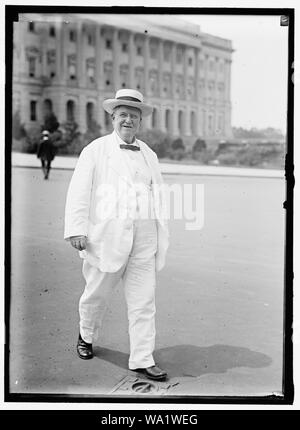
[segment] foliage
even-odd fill
[[[174,150],[179,150],[177,149],[185,150],[185,145],[184,147],[183,140],[180,138],[175,139],[172,143],[171,146],[171,148]]]
[[[258,129],[253,127],[249,129],[246,129],[242,127],[233,127],[232,129],[234,137],[237,138],[245,139],[250,138],[259,138],[268,139],[273,137],[274,138],[282,138],[284,137],[281,131],[281,130],[270,127],[261,129]]]
[[[99,137],[101,137],[101,127],[99,123],[94,119],[90,119],[87,124],[87,130],[84,136],[84,139],[86,143],[87,144]]]
[[[148,130],[138,133],[137,138],[143,141],[149,145],[151,149],[155,152],[159,159],[168,156],[170,150],[171,144],[171,138],[167,134],[155,129],[148,129]]]
[[[229,153],[222,153],[217,156],[217,160],[219,161],[220,165],[231,166],[236,166],[237,164],[237,158],[235,153],[231,152]]]
[[[12,123],[12,135],[14,139],[19,140],[25,137],[26,137],[26,131],[24,126],[25,125],[21,123],[20,114],[20,113],[18,110],[13,114]]]
[[[284,168],[284,146],[279,145],[275,145],[270,142],[264,145],[251,144],[243,146],[239,145],[235,147],[234,146],[228,147],[217,154],[217,158],[221,165],[235,165],[252,167],[256,167],[273,166],[279,168]]]
[[[36,153],[39,141],[40,141],[41,137],[41,127],[37,125],[35,125],[26,130],[25,144],[26,150],[25,152],[30,153]]]
[[[200,151],[192,151],[191,155],[192,159],[196,160],[201,164],[205,164],[205,165],[210,163],[214,160],[216,159],[215,150],[208,148],[209,149],[204,149]]]
[[[44,130],[48,130],[50,133],[54,133],[57,129],[58,130],[60,124],[59,123],[54,113],[52,112],[51,112],[44,116],[44,123],[42,127]]]
[[[205,151],[207,147],[206,143],[204,139],[198,138],[195,142],[192,148],[192,153],[200,152]]]

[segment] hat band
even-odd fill
[[[141,100],[138,99],[133,97],[127,96],[120,96],[122,97],[118,97],[117,100],[125,100],[129,101],[140,102],[141,104]]]

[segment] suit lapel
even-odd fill
[[[153,157],[151,153],[149,153],[148,149],[144,142],[138,140],[141,150],[141,151],[150,169],[151,173],[152,183],[158,183],[156,175],[157,169],[157,168],[154,162]]]

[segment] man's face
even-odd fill
[[[124,106],[118,106],[114,111],[112,118],[112,122],[114,129],[121,138],[127,143],[132,143],[135,137],[135,136],[139,129],[142,119],[140,110],[135,108]]]

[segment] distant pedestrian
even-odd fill
[[[53,160],[55,156],[55,146],[54,146],[52,141],[48,130],[44,130],[42,133],[42,136],[38,146],[37,152],[37,156],[39,159],[40,157],[42,170],[44,175],[44,179],[48,179],[51,167],[51,163]]]

